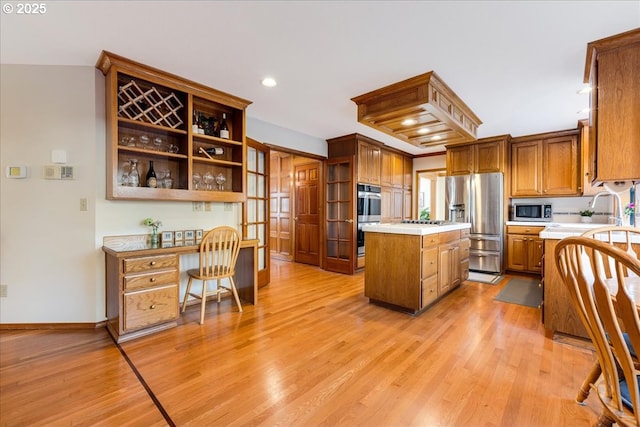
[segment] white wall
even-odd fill
[[[0,299],[0,323],[95,323],[105,319],[104,254],[101,249],[104,235],[149,234],[149,228],[141,224],[143,218],[150,217],[163,221],[161,230],[208,229],[218,225],[238,226],[241,220],[241,204],[212,203],[210,212],[194,212],[191,202],[114,201],[105,199],[106,177],[104,105],[104,76],[92,67],[1,65],[0,156],[2,175],[0,179],[0,283],[8,286],[8,296]],[[255,139],[326,156],[326,142],[259,121],[249,120],[246,133]],[[70,181],[42,180],[41,167],[50,163],[52,149],[64,149],[68,155],[68,164],[77,166],[77,179]],[[7,179],[3,171],[9,165],[27,165],[31,175],[26,179]],[[181,265],[183,270],[197,265],[197,255],[181,256]],[[80,211],[80,198],[88,199],[88,211]],[[182,294],[187,278],[182,272]],[[295,141],[303,142],[295,148]]]

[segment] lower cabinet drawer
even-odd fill
[[[178,288],[176,284],[144,291],[124,293],[124,331],[130,331],[177,319],[178,315]]]
[[[158,286],[168,284],[177,283],[179,277],[176,269],[171,271],[165,271],[148,273],[129,276],[125,276],[124,281],[124,289],[127,291],[154,286]]]
[[[425,278],[437,273],[438,269],[438,247],[434,247],[429,249],[424,249],[422,253],[422,273],[421,278]]]
[[[438,298],[438,275],[436,274],[432,276],[423,280],[422,281],[422,302],[421,307],[423,308]]]
[[[469,275],[469,258],[461,260],[460,265],[461,273],[461,281],[464,281],[468,279]]]

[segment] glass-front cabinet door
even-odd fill
[[[247,137],[247,194],[243,212],[243,235],[248,239],[258,239],[258,287],[264,286],[270,282],[269,263],[270,251],[268,245],[269,215],[267,210],[269,206],[268,171],[269,148]]]
[[[355,196],[355,186],[353,180],[353,157],[341,157],[327,160],[326,223],[327,231],[326,235],[325,266],[326,270],[349,274],[353,274],[355,252],[354,248],[355,224],[354,202]]]

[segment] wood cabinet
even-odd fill
[[[638,147],[638,135],[640,135],[640,29],[635,29],[627,32],[589,43],[587,47],[587,54],[584,81],[592,86],[589,124],[590,144],[590,155],[589,172],[592,182],[636,180],[640,180],[640,151]]]
[[[460,231],[460,278],[461,282],[467,280],[469,276],[469,265],[470,243],[469,235],[470,233],[470,229],[464,229]]]
[[[580,160],[579,156],[578,130],[565,131],[514,138],[511,143],[511,197],[567,196],[580,195],[582,190],[578,180]]]
[[[106,92],[107,176],[106,195],[107,199],[178,200],[240,202],[245,200],[246,188],[245,177],[246,167],[245,110],[251,102],[110,53],[103,51],[96,66],[105,74]],[[145,178],[152,161],[157,177],[157,187],[151,188]],[[223,120],[228,126],[228,138],[221,129]],[[133,169],[137,170],[139,185],[135,185]],[[171,186],[166,178],[167,171],[172,178]]]
[[[120,257],[107,253],[106,258],[107,314],[107,328],[117,342],[122,342],[161,330],[177,326],[179,295],[179,260],[177,254],[150,255],[130,256]]]
[[[357,169],[358,183],[362,183],[374,185],[380,185],[380,180],[381,174],[380,170],[381,160],[381,148],[363,141],[359,141],[358,144]]]
[[[381,155],[381,185],[396,188],[403,188],[405,185],[404,166],[405,162],[404,157],[402,154],[383,149]]]
[[[468,277],[468,269],[464,271],[465,265],[462,261],[461,230],[456,230],[425,235],[415,235],[368,232],[365,241],[367,257],[365,268],[365,294],[371,301],[416,314],[461,284],[463,277]]]
[[[482,173],[505,172],[505,164],[507,145],[510,139],[510,135],[503,135],[494,137],[479,139],[476,143],[463,145],[446,146],[446,159],[447,175],[466,175],[474,173]]]
[[[455,240],[447,243],[440,243],[438,250],[438,263],[439,271],[438,290],[439,294],[443,294],[449,291],[461,283],[460,272],[460,253],[459,240]]]
[[[580,165],[580,183],[582,187],[582,195],[587,196],[592,196],[603,190],[601,189],[603,188],[595,186],[592,177],[592,171],[595,169],[591,166],[594,162],[593,153],[590,149],[591,144],[590,139],[588,120],[580,120],[578,124],[580,143],[581,160]]]
[[[507,270],[535,273],[542,273],[543,241],[539,236],[539,233],[544,230],[543,226],[510,226],[507,226]]]

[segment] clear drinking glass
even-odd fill
[[[139,138],[142,148],[147,149],[148,149],[150,140],[148,136],[146,135],[141,135]]]
[[[156,151],[161,151],[161,150],[163,143],[163,139],[159,137],[155,137],[153,143]]]
[[[206,186],[206,190],[210,191],[212,190],[212,186],[211,184],[213,183],[214,179],[213,175],[208,171],[204,174],[203,179],[203,180]]]
[[[221,173],[219,173],[216,178],[216,182],[218,185],[218,190],[220,191],[224,191],[224,184],[226,181],[226,177]]]
[[[163,187],[166,188],[172,188],[173,184],[173,177],[172,179],[170,170],[166,170],[165,173],[165,175],[163,179]]]
[[[137,168],[137,164],[138,160],[136,159],[129,159],[130,165],[130,169],[128,183],[129,181],[129,186],[135,187],[139,187],[140,185],[140,176]]]
[[[199,186],[200,184],[202,179],[200,174],[198,172],[194,172],[192,176],[192,178],[194,186],[194,190],[199,190]]]

